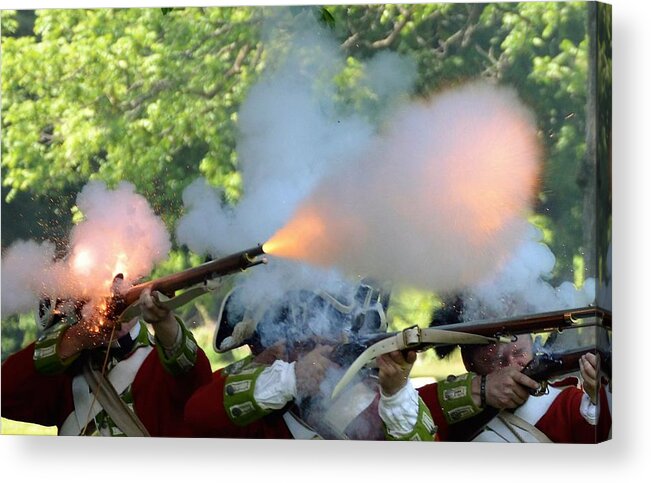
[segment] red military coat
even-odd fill
[[[33,359],[35,343],[11,356],[2,364],[1,403],[2,416],[9,419],[49,426],[55,426],[60,430],[65,420],[74,410],[72,383],[74,378],[78,373],[78,366],[72,365],[63,374],[45,375],[37,372]],[[178,376],[174,376],[166,370],[160,360],[156,350],[152,350],[146,357],[138,369],[131,386],[134,411],[152,436],[188,437],[194,435],[190,427],[184,423],[183,416],[185,404],[190,397],[200,386],[209,382],[211,371],[209,362],[204,352],[198,347],[196,362],[188,372]]]
[[[205,437],[271,439],[294,439],[295,437],[284,418],[286,410],[280,410],[274,411],[259,419],[243,426],[236,425],[228,416],[224,401],[224,394],[226,382],[228,376],[223,369],[213,374],[211,383],[198,389],[188,402],[185,413],[185,419],[188,424],[197,435]],[[383,427],[378,412],[379,395],[347,428],[346,433],[352,439],[371,440],[384,439]]]
[[[224,403],[224,392],[227,375],[221,370],[214,373],[210,383],[199,388],[189,400],[185,410],[185,421],[198,436],[207,437],[236,438],[271,439],[293,439],[292,435],[282,417],[282,411],[276,411],[259,420],[245,426],[238,426],[229,419]]]
[[[605,388],[601,388],[599,406],[599,417],[596,425],[590,424],[581,414],[580,409],[583,392],[580,388],[576,387],[577,378],[569,378],[554,385],[550,389],[550,393],[539,397],[529,397],[525,404],[516,410],[514,413],[541,431],[552,441],[558,443],[598,443],[608,440],[612,422],[609,404]],[[482,414],[460,423],[450,426],[444,417],[438,397],[437,384],[429,384],[418,389],[420,396],[430,410],[433,418],[438,427],[437,438],[442,441],[450,440],[459,441],[458,435],[455,431],[457,424],[472,428],[473,422],[477,429],[487,422],[482,420]]]

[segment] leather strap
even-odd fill
[[[422,329],[417,326],[412,326],[394,335],[380,341],[370,346],[355,360],[335,387],[332,394],[332,398],[336,397],[343,389],[364,366],[379,356],[393,351],[409,349],[420,350],[437,345],[476,344],[486,344],[499,342],[499,339],[466,333],[434,328],[428,328]]]
[[[533,425],[516,415],[508,411],[502,411],[497,417],[504,423],[520,442],[525,442],[512,426],[524,430],[530,434],[541,443],[551,443],[552,441],[541,431]]]
[[[96,396],[99,403],[117,426],[126,436],[135,437],[150,436],[146,428],[134,412],[126,404],[120,397],[111,383],[99,372],[93,369],[89,362],[83,366],[83,374],[91,389]]]
[[[90,390],[90,386],[83,374],[76,375],[72,382],[72,387],[75,410],[66,418],[59,431],[59,435],[79,436],[89,420],[93,419],[103,408],[99,400],[93,401],[93,396]],[[128,358],[118,363],[109,373],[106,382],[114,388],[117,393],[122,393],[134,379],[136,373],[145,359],[153,349],[151,346],[139,348]]]

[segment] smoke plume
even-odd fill
[[[288,41],[270,44],[269,58],[279,53],[284,58],[252,88],[239,113],[240,136],[237,147],[243,182],[243,195],[236,206],[226,206],[219,191],[213,190],[204,179],[193,182],[182,195],[187,212],[177,226],[177,239],[196,252],[218,256],[269,240],[264,246],[268,253],[341,270],[354,277],[365,275],[434,290],[449,290],[475,282],[497,268],[524,238],[525,218],[537,184],[540,155],[533,118],[512,90],[478,83],[447,91],[425,102],[406,102],[417,72],[411,61],[389,52],[369,60],[363,69],[367,76],[359,85],[374,92],[386,109],[371,124],[369,112],[358,111],[346,116],[335,102],[333,76],[345,66],[336,44],[317,27],[288,35]]]
[[[47,280],[54,267],[55,247],[53,243],[47,241],[40,244],[31,240],[19,240],[11,245],[7,250],[2,259],[1,276],[2,281],[1,292],[1,304],[2,318],[17,313],[25,313],[36,309],[39,296],[45,286],[51,285],[52,280]]]
[[[592,304],[595,298],[595,280],[589,277],[579,289],[572,282],[566,281],[555,287],[549,282],[555,263],[555,257],[549,247],[541,242],[542,234],[536,227],[529,226],[526,241],[519,247],[506,265],[496,274],[466,290],[463,296],[464,306],[464,320],[468,321],[475,320],[507,317],[573,308],[583,307]]]
[[[293,218],[265,246],[271,253],[305,260],[320,265],[337,266],[352,274],[360,273],[436,291],[459,288],[482,279],[503,263],[524,238],[526,220],[538,181],[540,154],[533,119],[512,90],[476,83],[442,93],[425,103],[411,103],[396,112],[390,123],[364,155],[321,182],[301,205]]]
[[[122,273],[127,284],[149,274],[155,263],[166,259],[171,246],[170,237],[163,222],[157,217],[144,198],[135,192],[133,184],[123,182],[114,190],[109,190],[102,182],[92,181],[83,188],[76,200],[78,207],[84,215],[84,219],[72,229],[69,238],[69,249],[63,258],[56,260],[54,246],[50,242],[18,241],[9,247],[2,260],[2,316],[34,310],[40,297],[89,299],[109,295],[114,275]]]
[[[222,200],[222,193],[210,187],[204,179],[198,179],[185,190],[183,197],[186,212],[177,225],[176,239],[196,252],[218,256],[263,242],[288,221],[297,208],[324,178],[363,157],[374,136],[377,127],[368,122],[369,112],[343,113],[336,101],[336,90],[332,80],[346,65],[339,48],[327,31],[305,17],[307,25],[299,31],[289,32],[268,28],[283,37],[283,41],[273,38],[268,47],[268,59],[279,59],[276,68],[267,68],[263,77],[250,90],[238,114],[239,134],[237,148],[243,182],[243,194],[236,206],[228,206]],[[393,53],[387,53],[368,64],[367,89],[391,84],[393,91],[377,90],[378,104],[391,105],[409,92],[413,84],[415,69],[412,62]]]

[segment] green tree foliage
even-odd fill
[[[2,321],[1,353],[0,354],[2,362],[10,355],[35,340],[37,331],[33,314],[19,316],[15,315],[9,317]]]
[[[169,221],[174,219],[180,206],[180,193],[189,182],[201,174],[214,183],[236,189],[238,184],[233,126],[239,104],[249,84],[248,77],[261,66],[258,33],[261,9],[175,9],[164,16],[159,9],[42,10],[37,12],[33,36],[3,38],[3,185],[9,187],[8,201],[22,191],[29,191],[40,197],[93,178],[100,178],[112,185],[124,179],[134,182],[140,192],[152,200]]]
[[[35,19],[21,18],[8,12],[3,15],[2,139],[4,200],[12,201],[23,191],[40,200],[79,187],[89,179],[100,178],[111,184],[128,179],[155,204],[171,227],[179,214],[181,191],[200,174],[224,189],[228,203],[237,201],[240,188],[235,142],[238,108],[253,80],[266,64],[261,18],[272,10],[258,7],[212,8],[56,10],[37,11]],[[349,60],[340,80],[342,100],[371,103],[374,97],[364,83],[363,60],[383,50],[393,50],[417,60],[418,72],[416,95],[427,96],[446,86],[477,77],[489,77],[515,87],[536,112],[546,151],[546,165],[540,191],[539,216],[555,254],[559,257],[558,279],[571,278],[574,256],[582,251],[581,219],[583,208],[576,179],[584,151],[587,60],[586,7],[584,3],[538,3],[392,5],[308,7],[336,36]],[[294,22],[307,7],[294,7]],[[33,34],[24,35],[33,22]]]
[[[76,191],[90,179],[101,179],[112,185],[123,180],[132,181],[172,228],[181,211],[181,191],[199,174],[224,190],[224,203],[236,203],[242,189],[236,149],[237,111],[254,80],[276,60],[267,58],[263,22],[265,15],[280,15],[273,7],[42,10],[34,12],[2,12],[2,129],[3,247],[18,237],[38,233],[8,228],[20,216],[37,226],[39,215],[61,220],[57,229],[41,229],[41,235],[63,236]],[[430,96],[445,87],[478,77],[489,78],[514,87],[535,112],[545,152],[545,165],[534,222],[544,229],[545,239],[557,257],[556,281],[577,279],[572,272],[583,252],[581,221],[584,212],[583,199],[577,179],[585,152],[588,57],[587,8],[585,3],[531,3],[379,5],[291,7],[288,22],[301,22],[301,15],[315,15],[340,44],[347,63],[335,79],[342,109],[362,109],[380,115],[384,107],[368,82],[363,61],[382,51],[395,51],[417,62],[416,96]],[[160,271],[177,270],[194,262],[188,254],[177,252]],[[419,315],[436,301],[407,294],[403,300],[414,300]],[[410,320],[407,303],[396,309],[400,320]]]

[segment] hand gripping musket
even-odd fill
[[[253,248],[241,251],[223,258],[204,263],[196,267],[192,267],[180,272],[175,273],[133,286],[123,291],[115,290],[108,303],[107,314],[109,320],[126,321],[139,314],[138,302],[141,294],[147,289],[159,292],[169,299],[161,301],[161,304],[172,310],[186,304],[195,298],[209,291],[208,282],[214,279],[244,270],[257,265],[267,263],[267,258],[257,258],[264,254],[262,244]],[[185,289],[189,289],[180,295],[175,297],[176,292]]]
[[[500,342],[508,343],[514,341],[519,334],[539,332],[560,331],[568,328],[585,327],[598,325],[610,329],[612,324],[611,313],[594,307],[586,307],[577,309],[551,312],[528,316],[445,325],[435,328],[420,328],[413,326],[399,332],[380,334],[370,340],[370,346],[358,341],[349,344],[349,351],[362,352],[352,363],[333,390],[332,397],[336,397],[345,386],[349,384],[359,370],[379,356],[397,350],[410,350],[423,351],[436,346],[464,344],[484,344]],[[596,318],[600,322],[588,323],[584,322],[589,318]]]
[[[598,343],[596,347],[582,347],[572,350],[560,352],[538,351],[534,354],[532,359],[522,371],[522,373],[539,383],[541,387],[537,390],[528,389],[532,396],[541,396],[548,393],[549,380],[557,379],[568,374],[577,372],[580,368],[579,361],[584,354],[596,352],[599,356],[599,378],[603,374],[609,381],[612,376],[611,353],[608,344]],[[487,406],[484,410],[479,414],[450,426],[447,440],[457,442],[472,441],[490,421],[500,413],[501,409]]]

